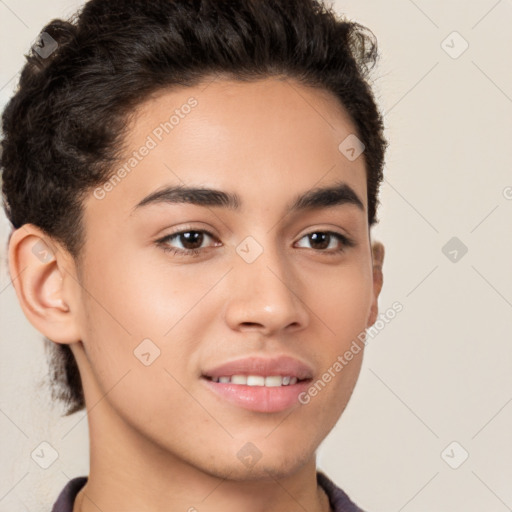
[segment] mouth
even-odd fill
[[[267,377],[252,375],[245,376],[234,375],[230,377],[224,377],[221,382],[221,377],[217,379],[205,377],[201,379],[212,394],[223,404],[259,413],[276,413],[285,411],[301,404],[299,398],[308,388],[312,379],[303,379],[299,380],[295,377],[267,376]],[[234,383],[241,377],[240,383]]]
[[[273,387],[292,386],[300,382],[304,382],[312,379],[299,379],[294,376],[281,376],[277,375],[273,376],[253,375],[233,375],[231,376],[222,376],[218,377],[202,376],[206,379],[216,383],[227,384],[242,385],[246,386]]]
[[[292,357],[284,356],[272,359],[264,358],[246,358],[227,363],[203,372],[201,379],[209,390],[222,402],[251,411],[265,413],[282,412],[300,403],[298,399],[299,395],[307,389],[313,379],[314,372],[310,366]]]

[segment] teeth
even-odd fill
[[[250,386],[264,386],[265,384],[265,377],[261,376],[247,376],[247,385]]]
[[[246,385],[247,383],[247,376],[241,375],[233,375],[230,380],[232,384]]]
[[[232,376],[211,377],[213,382],[237,384],[238,385],[256,386],[275,387],[294,385],[299,381],[296,377],[284,376],[266,376],[268,377],[253,375],[234,375]]]
[[[269,376],[265,377],[265,386],[268,387],[279,387],[283,384],[283,380],[284,379],[279,376]]]

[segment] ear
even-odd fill
[[[67,344],[79,341],[80,337],[76,318],[77,280],[73,278],[75,265],[72,256],[58,243],[37,227],[31,224],[25,224],[11,234],[9,241],[9,272],[21,307],[26,317],[37,330],[54,342]]]
[[[373,297],[372,304],[367,326],[368,327],[372,326],[377,319],[378,313],[378,298],[383,285],[383,273],[382,271],[384,255],[385,253],[383,244],[379,242],[372,242],[372,249],[373,273]]]

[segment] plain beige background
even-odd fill
[[[342,418],[319,450],[319,465],[360,507],[371,512],[504,512],[512,509],[512,96],[512,1],[347,0],[335,2],[336,11],[371,28],[378,39],[382,57],[374,76],[374,85],[385,119],[390,145],[381,195],[380,222],[372,235],[385,244],[384,286],[379,304],[383,313],[397,300],[404,308],[369,341],[358,385]],[[0,275],[1,328],[0,333],[0,460],[0,512],[47,512],[69,478],[88,473],[87,423],[83,412],[64,419],[52,405],[45,385],[46,365],[40,336],[23,316],[8,277],[2,250]],[[42,26],[53,17],[66,17],[82,2],[68,0],[26,1],[0,0],[0,107],[4,105],[14,89],[25,52],[35,40]],[[58,452],[58,459],[46,470],[35,463],[30,454],[45,441]],[[3,214],[0,219],[2,249],[10,229]]]

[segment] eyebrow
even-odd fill
[[[226,208],[235,211],[239,210],[242,202],[238,194],[205,187],[187,187],[181,186],[169,186],[154,192],[145,197],[134,207],[134,211],[147,205],[164,203],[179,204],[183,203],[201,206]],[[295,198],[291,205],[286,210],[290,213],[313,209],[329,208],[342,205],[353,205],[364,212],[364,206],[362,201],[354,190],[346,182],[340,182],[328,187],[311,189]]]

